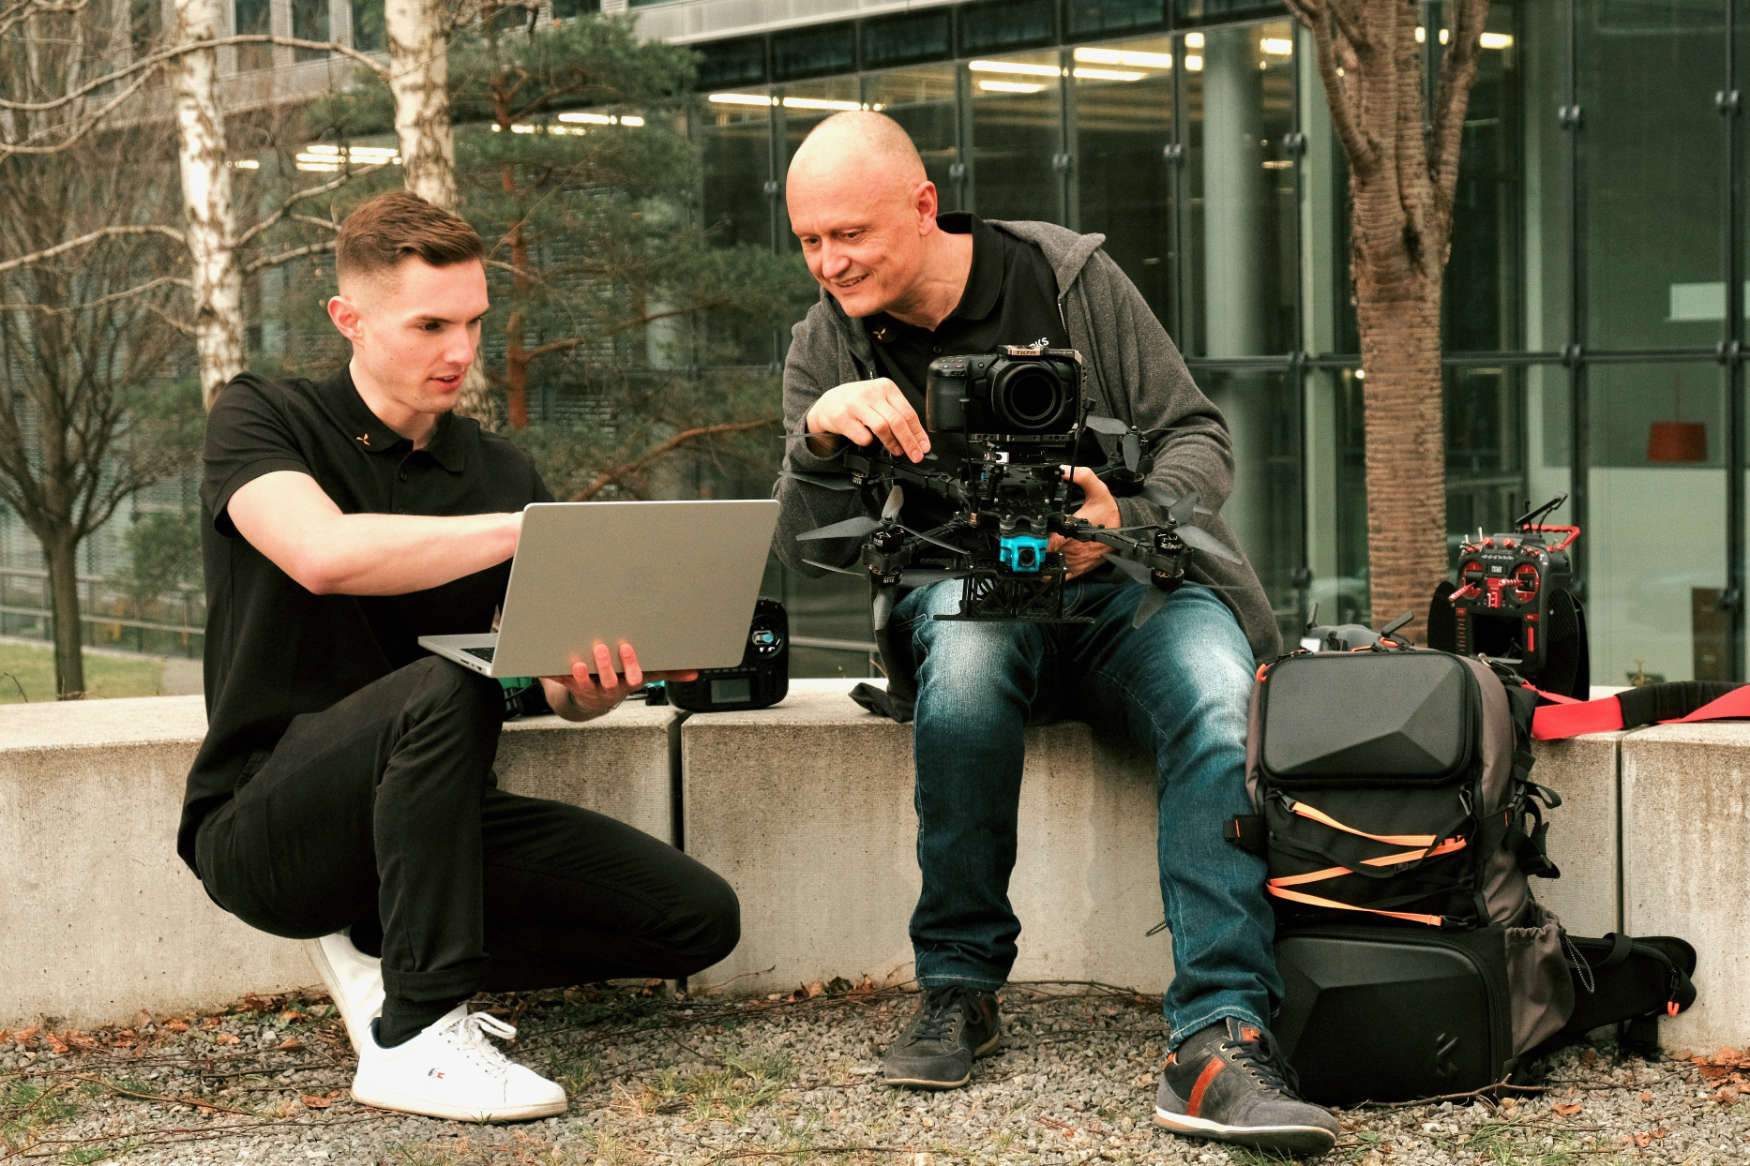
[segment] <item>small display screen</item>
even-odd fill
[[[726,678],[724,679],[711,679],[710,684],[711,700],[713,704],[726,704],[750,701],[752,695],[750,679],[745,678]]]

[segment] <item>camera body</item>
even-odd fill
[[[700,670],[697,680],[665,684],[667,701],[680,709],[698,712],[723,711],[764,708],[779,702],[787,695],[789,639],[786,610],[779,601],[764,597],[757,599],[741,663],[734,667]]]
[[[990,353],[938,357],[928,365],[924,426],[933,434],[961,434],[973,451],[999,449],[1030,462],[1060,462],[1073,453],[1081,422],[1082,359],[1075,350],[1022,346],[1002,346]]]

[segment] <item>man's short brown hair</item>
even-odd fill
[[[343,222],[335,243],[337,281],[385,274],[409,257],[415,257],[436,268],[484,258],[485,246],[480,236],[466,221],[410,192],[397,191],[378,195],[353,211]]]

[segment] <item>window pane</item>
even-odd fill
[[[1588,345],[1616,349],[1711,347],[1722,338],[1724,310],[1722,214],[1726,154],[1713,95],[1725,85],[1722,5],[1670,4],[1646,5],[1589,4],[1578,6],[1582,189],[1586,198],[1584,243],[1588,266]]]
[[[1066,6],[1069,33],[1076,36],[1093,36],[1158,26],[1166,22],[1166,0],[1079,0]]]
[[[960,9],[962,50],[968,54],[979,53],[1017,46],[1049,42],[1054,36],[1053,5],[1051,0],[995,0],[991,2],[969,4]]]
[[[1282,504],[1282,499],[1299,497],[1301,476],[1299,399],[1286,372],[1196,370],[1197,382],[1225,416],[1234,441],[1234,488],[1222,510],[1263,584],[1285,639],[1292,641],[1301,624],[1295,580],[1302,558],[1302,507]]]
[[[1251,17],[1265,17],[1279,14],[1283,8],[1280,0],[1175,0],[1180,21],[1198,23],[1241,19]]]
[[[1726,476],[1722,469],[1723,376],[1716,364],[1593,365],[1588,372],[1592,423],[1593,465],[1587,476],[1587,524],[1576,547],[1583,576],[1593,684],[1626,684],[1637,669],[1667,680],[1696,679],[1698,661],[1718,653],[1719,622],[1706,595],[1726,583],[1724,540]]]
[[[1366,530],[1366,496],[1362,386],[1353,369],[1313,369],[1307,375],[1304,490],[1307,506],[1306,564],[1310,576],[1306,601],[1317,604],[1316,621],[1328,625],[1371,621]]]
[[[876,67],[952,56],[951,23],[949,9],[936,9],[890,17],[871,19],[864,23],[862,30],[863,61],[867,67]]]
[[[271,32],[270,0],[235,0],[235,30],[237,34],[266,34]],[[238,71],[245,71],[270,68],[272,64],[272,46],[265,43],[238,44],[236,51],[236,63]]]
[[[1519,48],[1514,33],[1514,5],[1495,3],[1489,8],[1487,28],[1462,132],[1459,174],[1454,199],[1451,245],[1445,276],[1446,351],[1510,351],[1520,349],[1519,308],[1522,246],[1518,212],[1523,200],[1519,107]],[[1431,55],[1438,61],[1438,43]]]
[[[1508,522],[1526,509],[1526,401],[1523,369],[1459,367],[1444,370],[1444,406],[1447,533],[1452,542],[1459,533],[1483,528],[1491,533],[1509,530]]]
[[[552,0],[552,9],[555,19],[562,19],[587,14],[600,12],[600,0]]]
[[[384,0],[352,0],[352,46],[362,51],[383,51],[386,47],[384,16]]]
[[[330,39],[328,0],[292,0],[291,9],[292,37],[314,41],[326,41]],[[298,48],[294,50],[294,60],[316,59],[327,55],[323,50]]]
[[[1519,276],[1525,299],[1522,347],[1533,352],[1560,352],[1572,339],[1572,290],[1571,267],[1573,202],[1570,175],[1574,133],[1563,128],[1553,112],[1569,102],[1567,87],[1569,52],[1564,6],[1530,2],[1517,5],[1520,24],[1513,48],[1501,55],[1517,61],[1516,74],[1523,93],[1517,115],[1523,127],[1522,175],[1524,207],[1520,220],[1523,232],[1523,268]]]
[[[1300,106],[1306,146],[1302,161],[1301,205],[1302,242],[1301,275],[1304,318],[1302,322],[1304,347],[1311,355],[1359,356],[1359,334],[1353,298],[1350,257],[1351,206],[1345,153],[1333,130],[1324,84],[1317,68],[1312,66],[1314,45],[1309,33],[1297,30],[1297,49],[1302,55]]]
[[[855,68],[855,27],[848,22],[828,25],[815,25],[792,31],[774,34],[772,38],[774,76],[778,79],[818,75],[822,73],[849,71]]]
[[[743,85],[766,80],[765,41],[763,37],[749,37],[741,39],[713,42],[703,46],[698,73],[698,85],[702,89]]]
[[[771,179],[771,100],[764,91],[713,93],[707,98],[697,135],[702,164],[701,214],[714,242],[769,247],[773,241],[772,207],[775,197],[766,186]],[[720,363],[761,363],[773,358],[772,330],[738,316],[725,320],[710,318],[706,326],[714,342],[713,360]]]
[[[1173,139],[1172,40],[1162,37],[1076,47],[1072,54],[1077,153],[1073,179],[1077,211],[1073,225],[1082,231],[1106,234],[1105,248],[1135,282],[1159,318],[1171,327],[1172,288],[1176,265],[1172,239],[1171,175],[1162,151]]]
[[[1061,67],[1058,53],[1054,50],[967,61],[972,111],[972,208],[984,219],[1042,219],[1061,223],[1063,215],[1062,175],[1052,164],[1062,147],[1060,129]]]
[[[962,183],[952,177],[951,167],[959,160],[956,125],[957,109],[954,65],[946,63],[934,66],[894,70],[865,76],[862,96],[870,109],[879,110],[896,121],[907,131],[922,157],[928,178],[936,184],[942,209],[959,209],[964,203]]]
[[[1229,357],[1287,352],[1293,342],[1296,266],[1296,221],[1292,162],[1282,143],[1292,126],[1292,27],[1286,21],[1187,34],[1184,61],[1189,140],[1187,153],[1190,207],[1186,244],[1192,280],[1184,310],[1186,350],[1201,355]]]

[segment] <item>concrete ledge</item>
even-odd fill
[[[782,989],[833,975],[897,981],[912,977],[906,923],[917,893],[910,728],[865,713],[847,698],[847,681],[796,681],[783,705],[760,712],[692,715],[677,727],[671,710],[633,705],[581,728],[548,717],[511,724],[497,766],[506,789],[584,804],[675,841],[725,875],[742,897],[745,938],[732,957],[698,977],[700,985],[738,991]],[[206,1005],[315,981],[296,944],[250,931],[211,904],[171,849],[186,771],[205,727],[198,696],[0,706],[0,872],[9,888],[0,961],[0,1028],[46,1014],[76,1025]],[[1538,745],[1535,777],[1566,800],[1551,816],[1551,849],[1564,877],[1534,887],[1575,933],[1634,932],[1683,934],[1702,952],[1701,1004],[1670,1027],[1673,1038],[1702,1048],[1750,1040],[1750,971],[1737,956],[1750,911],[1735,893],[1750,850],[1750,816],[1741,787],[1750,725],[1665,726]],[[1144,759],[1095,740],[1085,724],[1067,723],[1030,731],[1013,899],[1024,926],[1016,979],[1100,980],[1158,992],[1171,977],[1170,938],[1143,934],[1161,918],[1154,851],[1152,776]],[[1619,863],[1618,836],[1630,844]]]
[[[698,984],[750,991],[784,988],[835,975],[887,982],[912,978],[907,922],[920,887],[915,858],[911,728],[866,713],[847,698],[849,681],[797,681],[781,706],[755,712],[694,715],[681,727],[686,850],[723,874],[739,892],[743,910],[742,943],[728,959],[694,978]],[[1085,723],[1064,723],[1028,731],[1018,858],[1010,893],[1023,927],[1014,979],[1102,980],[1159,992],[1172,975],[1167,934],[1144,938],[1162,914],[1158,890],[1152,769],[1095,741]]]
[[[1533,879],[1531,883],[1536,899],[1556,913],[1571,934],[1597,936],[1622,929],[1620,897],[1618,751],[1625,732],[1608,732],[1565,740],[1535,742],[1532,780],[1557,792],[1564,802],[1548,814],[1550,855],[1562,872],[1555,880]]]
[[[1630,934],[1673,934],[1688,940],[1698,950],[1697,1005],[1662,1026],[1665,1046],[1709,1053],[1723,1045],[1742,1047],[1750,1037],[1750,960],[1746,960],[1746,936],[1750,934],[1750,902],[1745,895],[1746,870],[1750,867],[1750,804],[1745,785],[1750,769],[1750,723],[1727,722],[1658,726],[1629,733],[1622,744],[1625,929]]]
[[[8,888],[0,924],[0,1029],[46,1015],[74,1025],[124,1020],[142,1007],[158,1012],[220,1004],[245,994],[309,985],[317,980],[297,943],[253,931],[213,905],[173,850],[186,773],[205,730],[204,702],[196,696],[0,706],[0,884]],[[505,788],[587,804],[672,841],[668,710],[633,707],[598,725],[572,726],[553,718],[510,725],[499,754]]]

